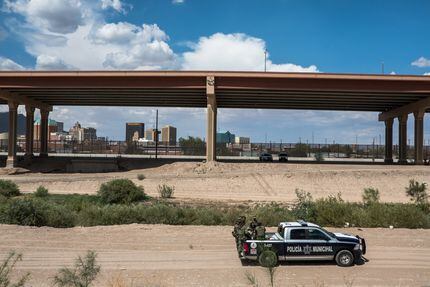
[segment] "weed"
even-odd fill
[[[11,283],[11,279],[10,278],[11,274],[14,269],[16,264],[18,261],[22,261],[22,255],[13,251],[8,254],[8,255],[1,264],[0,267],[0,287],[23,287],[30,277],[30,273],[28,273],[22,277],[15,283]]]
[[[126,279],[123,277],[122,273],[117,273],[119,274],[114,275],[109,279],[107,287],[130,287],[134,286],[133,282],[130,283],[132,284],[128,284]]]
[[[369,187],[371,188],[365,188],[362,195],[363,202],[366,204],[371,204],[377,202],[379,202],[380,197],[379,194],[379,190],[375,188]]]
[[[411,201],[413,201],[418,204],[422,204],[427,202],[428,198],[427,189],[427,184],[425,183],[419,183],[419,182],[414,180],[414,179],[409,180],[409,185],[410,186],[406,187],[406,195],[410,197]]]
[[[92,282],[95,280],[101,269],[100,265],[97,265],[96,258],[96,253],[93,251],[88,251],[85,257],[83,258],[79,256],[75,262],[74,269],[70,269],[65,267],[59,270],[58,274],[54,278],[54,285],[62,287],[86,287],[91,286]]]
[[[267,269],[269,276],[271,287],[274,287],[275,275],[275,274],[277,270],[277,268],[275,267],[268,267]]]
[[[173,197],[174,190],[175,188],[171,186],[166,185],[168,184],[158,185],[158,192],[161,198],[169,198]]]
[[[39,186],[35,192],[34,191],[34,196],[36,197],[43,198],[48,196],[49,194],[48,189],[43,186]]]
[[[8,198],[18,196],[21,194],[19,189],[17,185],[13,182],[9,180],[1,180],[0,178],[0,195],[4,195],[3,196]]]
[[[258,287],[260,286],[258,280],[256,278],[255,274],[252,274],[247,271],[246,273],[245,271],[245,275],[249,283],[254,287]]]
[[[146,178],[144,174],[138,174],[137,177],[137,179],[141,181],[145,179]]]

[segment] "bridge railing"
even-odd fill
[[[384,158],[385,152],[385,146],[373,144],[317,144],[295,143],[271,143],[232,144],[226,143],[217,143],[217,156],[224,156],[253,157],[258,157],[261,153],[266,152],[276,155],[280,153],[287,153],[289,157],[296,157],[311,158],[320,153],[325,158],[362,158],[369,159],[371,158],[380,159]],[[66,154],[82,154],[141,155],[167,155],[182,156],[180,155],[204,156],[206,152],[205,142],[188,146],[182,146],[178,144],[171,144],[164,142],[159,142],[157,147],[152,143],[130,142],[110,140],[88,140],[82,141],[50,140],[48,143],[49,153]],[[17,152],[26,152],[25,140],[19,139],[17,142]],[[0,152],[7,152],[8,140],[0,140]],[[424,146],[424,158],[430,159],[430,145]],[[408,146],[408,158],[414,158],[414,146]],[[34,153],[40,152],[40,141],[36,140],[34,143]],[[398,157],[398,145],[393,145],[393,155]]]

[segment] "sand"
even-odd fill
[[[157,185],[164,183],[175,186],[175,197],[179,199],[235,201],[275,201],[290,202],[295,200],[295,189],[301,189],[311,193],[314,198],[325,197],[331,194],[341,193],[344,199],[350,201],[360,201],[363,189],[367,187],[374,187],[380,189],[381,201],[392,202],[409,202],[405,194],[405,189],[410,179],[414,179],[430,183],[430,166],[399,166],[336,164],[254,163],[230,163],[224,162],[214,163],[186,162],[175,162],[157,167],[131,171],[94,174],[47,174],[35,173],[16,175],[4,175],[0,178],[10,179],[18,183],[23,192],[34,192],[39,185],[47,187],[51,193],[82,193],[95,194],[102,183],[115,178],[129,178],[137,184],[144,186],[146,193],[152,196],[157,196]],[[137,180],[137,174],[144,174],[146,179],[142,181]]]
[[[242,266],[236,254],[235,246],[230,227],[214,226],[133,225],[76,228],[66,229],[38,228],[4,225],[0,225],[0,257],[4,257],[12,248],[23,254],[23,261],[18,263],[15,275],[31,272],[30,286],[52,286],[51,281],[58,269],[64,266],[71,266],[75,257],[84,254],[90,249],[97,252],[102,271],[96,282],[96,286],[108,286],[109,280],[119,275],[131,286],[250,286],[245,273],[254,274],[261,286],[268,286],[267,270],[258,266]],[[295,263],[281,264],[277,269],[275,277],[277,286],[430,286],[430,230],[386,229],[330,229],[359,235],[366,238],[368,247],[366,257],[369,261],[363,265],[345,268],[339,267],[332,263]]]

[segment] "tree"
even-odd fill
[[[188,138],[179,138],[179,146],[180,146],[182,150],[184,155],[205,155],[206,151],[206,144],[201,138],[197,137],[193,137],[189,136]]]

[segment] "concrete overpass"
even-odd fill
[[[9,148],[7,166],[14,166],[16,162],[16,143],[17,111],[18,105],[25,105],[27,113],[26,153],[30,157],[33,153],[33,124],[35,107],[41,110],[41,156],[46,156],[48,149],[48,116],[54,106],[141,106],[164,107],[194,107],[207,108],[207,161],[216,160],[216,138],[217,108],[288,109],[352,111],[365,111],[380,112],[379,120],[385,122],[386,130],[385,136],[386,150],[385,162],[393,163],[392,144],[392,131],[394,118],[399,120],[400,163],[406,163],[407,131],[407,116],[412,113],[415,118],[415,163],[419,164],[423,163],[423,115],[430,110],[430,76],[373,75],[347,74],[249,72],[171,71],[116,71],[109,72],[91,71],[51,72],[0,72],[0,104],[7,104],[9,108]]]

